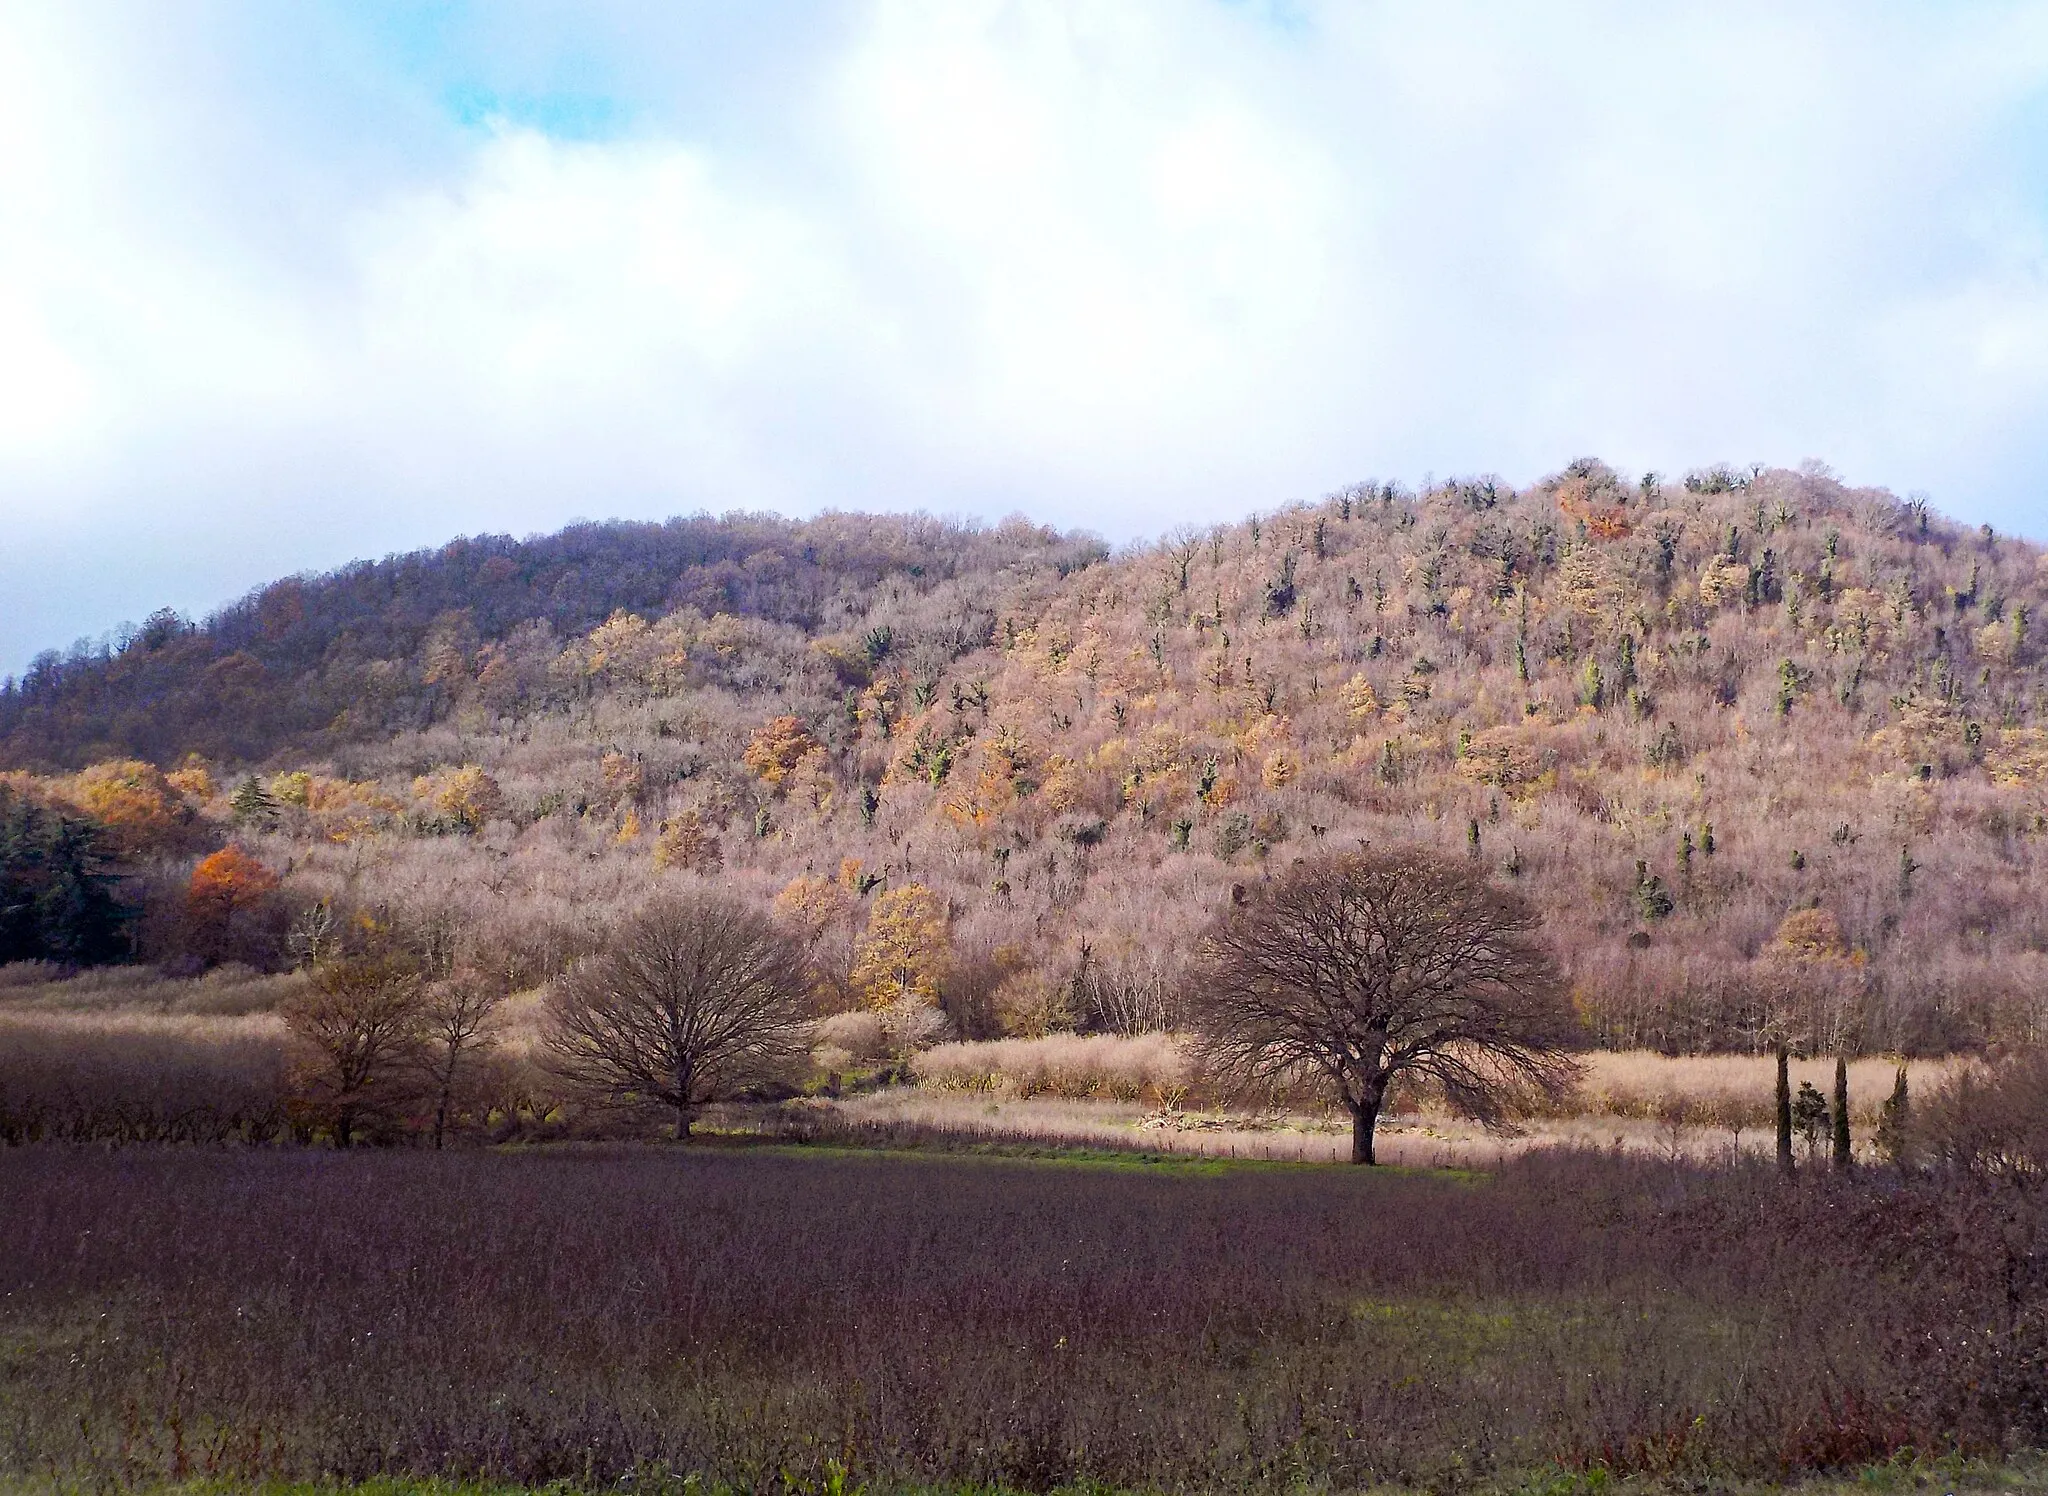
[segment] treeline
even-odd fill
[[[0,767],[74,771],[97,758],[135,757],[171,765],[194,753],[213,759],[259,761],[286,747],[306,749],[431,723],[451,704],[449,685],[434,670],[436,652],[473,654],[526,628],[562,641],[590,630],[617,611],[661,614],[685,608],[816,629],[864,608],[873,589],[891,577],[917,589],[1030,561],[1072,570],[1102,557],[1100,542],[1014,521],[993,529],[926,517],[828,514],[809,522],[735,513],[648,523],[580,524],[546,537],[485,536],[269,585],[196,625],[168,611],[101,643],[40,655],[21,679],[0,685]]]
[[[520,956],[450,919],[320,903],[300,910],[286,937],[296,973],[266,980],[243,968],[201,1010],[245,1015],[231,1020],[118,1006],[55,1008],[0,1003],[0,1141],[389,1147],[686,1136],[714,1103],[753,1103],[747,1127],[794,1140],[866,1137],[863,1127],[800,1100],[900,1078],[945,1024],[920,911],[900,908],[865,937],[857,957],[862,1007],[836,1017],[829,978],[788,903],[774,910],[699,885],[659,897],[591,932],[587,950],[535,991]],[[1570,1052],[1582,1040],[1544,956],[1532,945],[1461,998],[1418,1000],[1455,1046],[1434,1059],[1427,1043],[1355,1058],[1372,1089],[1364,1100],[1320,1049],[1354,1044],[1356,1025],[1306,997],[1314,977],[1286,954],[1341,899],[1360,900],[1405,923],[1398,941],[1371,941],[1341,958],[1411,974],[1359,990],[1397,993],[1445,966],[1437,947],[1465,941],[1468,925],[1497,923],[1509,944],[1528,934],[1527,911],[1453,861],[1355,855],[1300,867],[1256,904],[1220,913],[1202,946],[1212,992],[1192,1012],[1196,1042],[1152,1100],[1343,1105],[1354,1113],[1356,1158],[1371,1160],[1371,1125],[1392,1094],[1486,1120],[1572,1111],[1578,1083]],[[1872,1157],[1896,1172],[2048,1179],[2048,1050],[2031,1048],[1944,1070],[1937,1085],[1911,1090],[1904,1060],[1863,1152],[1853,1140],[1846,1062],[1836,1058],[1832,1095],[1805,1081],[1792,1090],[1784,1046],[1776,1056],[1779,1166],[1791,1172],[1797,1136],[1811,1167],[1849,1173]],[[1241,983],[1245,960],[1303,974],[1252,1000]],[[1397,996],[1373,1009],[1392,1035],[1406,1035],[1415,1017]],[[213,871],[261,887],[260,864]],[[1665,1108],[1674,1141],[1699,1112]],[[945,1143],[944,1129],[912,1129],[896,1140]],[[58,974],[46,964],[4,971],[10,981]],[[848,1050],[853,1016],[873,1031]]]
[[[748,901],[700,891],[660,901],[592,935],[589,952],[548,983],[539,1023],[508,1023],[507,1003],[534,979],[517,952],[490,944],[455,921],[386,907],[314,905],[299,909],[284,938],[299,977],[273,1011],[235,1025],[124,1014],[110,1022],[0,1008],[0,1140],[355,1144],[642,1134],[651,1108],[679,1138],[707,1103],[792,1097],[810,1076],[816,993],[801,940]],[[274,892],[262,866],[230,849],[202,862],[193,897],[225,905]]]

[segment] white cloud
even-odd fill
[[[486,528],[526,531],[582,514],[833,504],[1029,512],[1122,535],[1271,504],[1363,475],[1490,470],[1525,479],[1588,450],[1639,466],[1823,456],[1854,478],[1929,489],[1953,509],[2040,534],[2048,343],[2048,9],[2025,6],[1911,8],[1311,6],[1293,23],[1246,6],[919,3],[879,0],[782,47],[767,11],[752,34],[613,7],[570,37],[553,11],[493,11],[503,31],[474,66],[523,68],[508,97],[573,52],[576,77],[623,80],[622,137],[570,142],[504,123],[477,134],[435,110],[463,55],[395,61],[343,11],[59,9],[0,1],[0,509],[14,542],[0,558],[0,662],[167,600],[200,607],[273,573]],[[94,574],[57,576],[52,558],[91,553]],[[664,97],[667,61],[695,81]]]

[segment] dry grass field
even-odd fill
[[[550,1100],[479,1111],[455,1151],[258,1146],[323,1141],[294,1109],[285,979],[230,972],[179,981],[120,972],[71,982],[16,970],[0,986],[0,1127],[22,1147],[0,1147],[0,1491],[244,1490],[426,1481],[661,1492],[1128,1491],[1648,1492],[1767,1489],[1782,1481],[1854,1474],[1856,1487],[2024,1488],[2048,1431],[2048,1249],[2038,1188],[1960,1171],[1768,1169],[1769,1057],[1591,1053],[1575,1105],[1500,1137],[1409,1098],[1382,1126],[1382,1171],[1313,1167],[1349,1153],[1341,1118],[1304,1094],[1258,1109],[1205,1095],[1178,1036],[1065,1036],[927,1047],[902,1072],[884,1055],[792,1099],[714,1107],[696,1148],[635,1146],[632,1121]],[[506,1094],[539,1085],[536,994],[508,1003],[497,1057]],[[1859,1147],[1894,1079],[1892,1062],[1867,1058],[1850,1070]],[[1963,1062],[1915,1064],[1922,1095]],[[1810,1060],[1793,1074],[1825,1090],[1833,1067]]]
[[[1774,1066],[1770,1056],[1709,1055],[1672,1057],[1644,1051],[1617,1052],[1597,1051],[1585,1056],[1587,1073],[1575,1108],[1580,1115],[1658,1119],[1676,1103],[1687,1106],[1695,1123],[1727,1130],[1731,1122],[1740,1120],[1748,1130],[1769,1126],[1773,1101]],[[1898,1062],[1881,1056],[1854,1059],[1849,1066],[1850,1113],[1855,1124],[1875,1128],[1882,1103],[1892,1090]],[[1793,1059],[1790,1080],[1795,1089],[1804,1082],[1826,1094],[1832,1089],[1834,1068],[1832,1059]],[[1908,1067],[1911,1082],[1922,1087],[1938,1084],[1968,1063],[1961,1059],[1917,1060]]]
[[[1103,1035],[943,1044],[919,1054],[911,1065],[919,1087],[849,1100],[841,1108],[852,1119],[963,1135],[1130,1145],[1211,1156],[1336,1161],[1348,1155],[1348,1122],[1307,1094],[1283,1097],[1267,1111],[1206,1105],[1181,1037],[1156,1033],[1132,1038]],[[1519,1136],[1500,1137],[1445,1113],[1425,1096],[1410,1095],[1381,1126],[1390,1162],[1481,1164],[1541,1146],[1596,1147],[1707,1159],[1769,1151],[1775,1074],[1770,1056],[1667,1056],[1649,1052],[1594,1051],[1584,1056],[1585,1078],[1572,1102],[1556,1114],[1528,1119]],[[1896,1076],[1895,1061],[1870,1056],[1850,1063],[1851,1114],[1859,1147],[1867,1149]],[[1834,1080],[1832,1060],[1794,1059],[1790,1080],[1828,1093]],[[1938,1086],[1968,1062],[1945,1059],[1913,1062],[1908,1075],[1920,1087]]]
[[[166,979],[146,970],[114,968],[61,980],[45,969],[0,967],[0,1121],[26,1107],[75,1114],[55,1131],[64,1136],[195,1137],[221,1132],[229,1113],[275,1120],[282,1106],[290,1038],[275,1011],[302,979],[228,968],[194,979]],[[868,1132],[1127,1148],[1204,1156],[1318,1161],[1342,1159],[1349,1142],[1340,1118],[1307,1089],[1256,1104],[1205,1094],[1182,1035],[1154,1033],[1135,1036],[1056,1034],[1037,1039],[939,1043],[912,1056],[908,1084],[863,1091],[857,1084],[804,1105],[831,1112],[848,1137]],[[1774,1074],[1769,1055],[1664,1056],[1647,1051],[1585,1054],[1585,1080],[1567,1108],[1528,1120],[1519,1136],[1496,1136],[1445,1113],[1424,1095],[1399,1095],[1380,1132],[1390,1162],[1480,1166],[1539,1147],[1561,1145],[1710,1160],[1768,1150]],[[498,1016],[504,1084],[521,1094],[552,1094],[538,1061],[538,992],[510,999]],[[1867,1149],[1897,1068],[1889,1058],[1865,1057],[1850,1065],[1851,1110],[1859,1149]],[[884,1053],[850,1054],[839,1043],[863,1030],[852,1014],[825,1026],[820,1068],[848,1065],[871,1071],[888,1060]],[[1911,1082],[1922,1095],[1970,1063],[1954,1058],[1912,1062]],[[1833,1085],[1831,1060],[1794,1060],[1792,1078],[1826,1092]]]
[[[148,966],[110,966],[70,972],[40,961],[0,965],[0,1013],[232,1016],[270,1012],[305,985],[303,976],[266,974],[230,963],[193,978],[168,977]]]
[[[929,1490],[1585,1492],[1639,1478],[1697,1492],[1886,1466],[1943,1453],[1993,1461],[2048,1438],[2042,1298],[2048,1228],[2037,1192],[1958,1179],[1804,1176],[1561,1154],[1513,1160],[1493,1175],[1216,1165],[1051,1163],[808,1149],[611,1146],[544,1151],[0,1148],[0,1197],[10,1204],[8,1250],[0,1255],[0,1480],[106,1492],[206,1479],[215,1493],[272,1482],[439,1478],[625,1490],[824,1492]]]

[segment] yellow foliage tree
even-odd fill
[[[807,941],[815,941],[829,928],[850,916],[854,905],[854,896],[836,880],[800,874],[782,889],[773,901],[774,911],[798,930]]]
[[[837,786],[831,771],[830,757],[822,748],[814,746],[801,757],[783,781],[784,793],[821,818],[831,810]]]
[[[1024,1038],[1040,1038],[1051,1032],[1071,1028],[1074,1017],[1069,984],[1040,969],[1033,968],[1014,972],[1003,980],[993,995],[993,1004],[997,1018],[1007,1035]]]
[[[218,793],[218,787],[206,764],[193,756],[180,768],[165,775],[167,783],[182,795],[203,804],[213,799]]]
[[[1456,765],[1460,774],[1479,783],[1492,785],[1518,795],[1537,781],[1544,771],[1541,751],[1521,728],[1502,726],[1484,730],[1468,742]]]
[[[439,813],[456,821],[471,831],[480,830],[490,820],[502,815],[505,807],[503,794],[495,779],[479,766],[465,765],[451,772],[416,778],[414,785],[415,797],[430,802]]]
[[[1711,559],[1703,570],[1699,584],[1699,592],[1702,603],[1709,608],[1717,608],[1728,602],[1738,601],[1746,595],[1750,580],[1750,568],[1746,565],[1717,556]]]
[[[663,822],[656,839],[652,862],[657,871],[672,869],[699,872],[715,871],[722,866],[722,845],[719,837],[711,831],[698,811],[690,808]]]
[[[1056,753],[1048,756],[1042,786],[1042,792],[1046,805],[1056,813],[1063,813],[1079,803],[1082,790],[1080,767],[1065,755]]]
[[[2016,661],[2024,634],[2009,621],[1999,621],[1987,624],[1977,631],[1974,637],[1975,652],[1980,658],[1999,663],[2009,664]]]
[[[1793,959],[1807,961],[1838,961],[1848,956],[1847,948],[1836,917],[1825,908],[1816,906],[1795,910],[1781,921],[1773,943],[1779,953]]]
[[[559,679],[589,681],[624,690],[635,696],[674,694],[686,684],[689,664],[687,615],[667,617],[653,624],[629,612],[619,609],[587,636],[570,644],[550,671]]]
[[[64,789],[65,797],[107,828],[117,846],[128,853],[144,852],[163,848],[176,840],[191,814],[165,775],[149,763],[137,760],[115,760],[93,765],[75,776]]]
[[[870,1007],[883,1008],[907,999],[936,1002],[949,957],[946,901],[930,888],[914,883],[879,894],[856,949],[852,978],[854,989]]]
[[[1339,696],[1349,717],[1354,721],[1362,721],[1378,713],[1380,709],[1380,703],[1371,682],[1362,674],[1355,674],[1339,688]]]
[[[2021,786],[2048,782],[2048,729],[2036,728],[2002,729],[1995,745],[1986,753],[1985,766],[1995,783],[2008,786]]]
[[[747,769],[770,785],[780,787],[799,765],[818,745],[800,718],[791,714],[774,718],[757,729],[742,757]]]

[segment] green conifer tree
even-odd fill
[[[267,829],[275,824],[278,816],[278,803],[252,774],[247,776],[230,798],[230,806],[236,825],[247,828]]]

